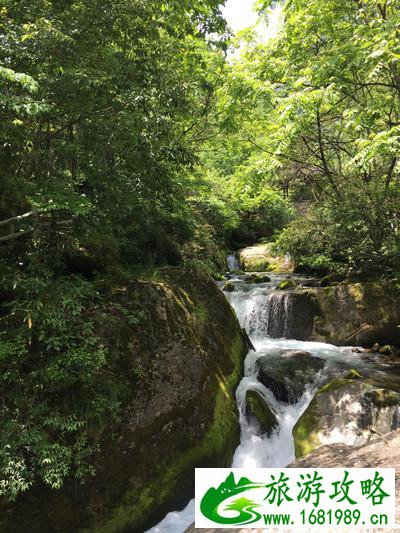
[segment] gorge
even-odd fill
[[[33,0],[2,0],[0,11],[0,533],[183,533],[193,523],[194,468],[285,465],[295,461],[340,463],[337,452],[354,464],[379,455],[379,441],[393,451],[398,443],[400,375],[400,1],[392,0]]]

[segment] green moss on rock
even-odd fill
[[[312,452],[314,449],[321,445],[318,436],[313,433],[318,421],[318,413],[315,405],[311,404],[310,405],[306,412],[302,416],[293,429],[293,433],[295,444],[295,454],[297,458],[305,456]]]
[[[230,281],[224,284],[223,290],[226,292],[231,292],[235,291],[235,284],[232,282]]]
[[[295,443],[296,458],[302,457],[311,453],[314,449],[327,442],[342,442],[342,436],[346,434],[346,439],[351,438],[358,445],[362,444],[378,434],[382,435],[391,431],[398,426],[400,399],[400,392],[378,386],[370,380],[363,380],[357,372],[353,372],[343,378],[336,378],[320,388],[310,404],[295,426],[293,432]]]
[[[371,392],[371,401],[376,405],[380,407],[387,407],[396,405],[400,405],[400,393],[389,389],[379,388],[381,389],[376,389]]]
[[[285,290],[292,289],[296,288],[298,284],[296,281],[291,278],[288,278],[283,280],[278,284],[277,289],[281,290]]]
[[[302,301],[303,312],[308,315],[308,333],[304,340],[322,341],[339,345],[370,346],[377,342],[383,345],[400,345],[400,295],[395,282],[384,281],[349,284],[343,284],[321,288],[304,289],[299,288],[292,294],[292,300],[295,305],[297,299]]]
[[[264,433],[271,433],[274,428],[278,425],[277,419],[271,408],[267,405],[262,397],[258,392],[253,390],[249,390],[246,395],[247,414],[255,417],[258,421]]]

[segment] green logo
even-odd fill
[[[242,493],[253,489],[266,488],[267,485],[251,481],[245,477],[241,478],[237,484],[235,483],[234,474],[231,472],[223,483],[216,489],[212,487],[207,491],[202,499],[200,506],[201,511],[206,518],[219,524],[246,525],[253,523],[259,520],[262,516],[254,509],[261,506],[250,499],[243,496],[230,502],[221,509],[220,508],[225,501],[232,498]],[[236,516],[230,517],[225,517],[219,514],[220,510],[225,511],[236,511]]]

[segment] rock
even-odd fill
[[[375,533],[380,530],[389,533],[398,533],[400,521],[400,429],[381,437],[376,437],[368,443],[361,446],[354,447],[341,444],[326,445],[320,447],[305,457],[292,462],[287,468],[374,468],[396,468],[396,527],[391,529],[379,529],[353,528],[353,531],[359,531],[365,533]],[[257,531],[261,532],[266,530],[258,529],[259,530],[245,528],[241,529],[213,529],[195,529],[193,524],[184,533],[248,533]],[[351,528],[328,528],[324,531],[351,531]],[[268,529],[274,531],[285,533],[293,533],[293,528],[285,529]],[[315,532],[325,530],[315,526]]]
[[[245,278],[245,283],[250,284],[256,284],[267,283],[271,282],[271,278],[267,275],[263,274],[253,274]]]
[[[371,351],[375,353],[379,353],[381,348],[381,347],[379,343],[376,343],[372,346]]]
[[[319,446],[326,444],[341,443],[356,445],[360,445],[365,443],[377,434],[382,435],[400,427],[400,394],[392,390],[378,388],[370,383],[360,380],[358,374],[357,379],[336,378],[319,390],[312,401],[295,426],[293,432],[295,441],[296,457],[305,456]]]
[[[259,244],[244,248],[239,251],[240,263],[243,269],[247,272],[267,272],[271,271],[285,273],[293,272],[293,263],[287,258],[280,256],[276,256],[271,250],[271,243]]]
[[[266,387],[272,391],[277,400],[289,403],[293,403],[297,401],[305,391],[306,385],[314,380],[317,373],[326,366],[326,361],[320,358],[312,356],[310,353],[306,352],[290,350],[284,350],[277,354],[264,356],[257,360],[257,364],[259,372],[259,379]]]
[[[194,494],[194,467],[212,467],[229,466],[240,438],[235,392],[241,378],[246,348],[238,321],[225,297],[212,280],[205,277],[196,278],[176,269],[159,271],[157,279],[129,280],[119,287],[110,287],[107,307],[96,315],[97,330],[110,354],[110,376],[100,376],[107,387],[108,379],[113,379],[115,399],[121,402],[120,415],[114,419],[93,417],[91,431],[94,446],[99,445],[99,451],[90,458],[96,474],[83,485],[71,477],[60,490],[51,490],[38,482],[13,503],[1,499],[0,528],[1,533],[29,533],[95,531],[145,531],[160,520],[170,508],[182,508]],[[133,313],[136,320],[128,320]]]
[[[311,288],[320,287],[321,280],[318,278],[306,278],[308,279],[300,280],[299,286],[302,287],[307,288]]]
[[[393,355],[392,347],[388,345],[385,345],[379,349],[379,353],[383,355]]]
[[[304,458],[297,460],[289,465],[289,468],[396,468],[396,524],[400,524],[400,430],[396,430],[382,437],[377,437],[362,446],[353,447],[342,444],[338,444],[328,445],[320,447]],[[385,533],[394,533],[399,531],[398,526],[394,529],[384,529]],[[371,533],[379,530],[375,529],[363,530],[365,532],[370,531]]]
[[[315,319],[319,309],[317,302],[312,298],[310,298],[307,292],[296,292],[300,289],[295,289],[297,290],[286,293],[284,291],[276,293],[277,295],[288,299],[287,305],[285,305],[285,337],[304,341],[309,339],[313,335]]]
[[[336,285],[344,281],[346,276],[344,274],[334,273],[330,273],[321,279],[320,284],[321,287],[325,287],[329,286]]]
[[[287,290],[296,288],[298,285],[298,283],[294,280],[292,278],[288,278],[283,280],[278,284],[277,289],[280,290]]]
[[[296,306],[297,312],[292,314],[294,323],[298,320],[302,320],[302,328],[295,326],[299,332],[303,331],[302,337],[294,337],[303,340],[309,340],[334,344],[342,346],[372,346],[373,342],[381,345],[400,345],[400,288],[396,282],[384,281],[352,284],[344,284],[323,288],[310,288],[306,289],[298,288],[291,293],[292,306]]]
[[[270,406],[269,407],[262,396],[259,392],[252,390],[248,390],[246,396],[246,415],[255,417],[259,423],[263,433],[268,433],[269,435],[278,424],[278,421],[276,415]]]
[[[236,269],[229,273],[232,275],[238,276],[246,274],[245,273],[244,271],[240,269]]]
[[[227,282],[223,287],[223,291],[227,292],[231,292],[235,291],[235,284],[232,282]]]

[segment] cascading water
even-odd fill
[[[230,272],[234,272],[235,270],[239,270],[240,266],[240,264],[236,254],[231,254],[227,256],[227,261],[228,271]]]
[[[280,281],[282,281],[283,276],[279,275],[272,276],[271,282],[264,284],[251,284],[236,282],[236,290],[226,294],[226,295],[237,315],[242,326],[246,329],[250,336],[256,339],[269,337],[274,338],[289,337],[292,312],[292,301],[290,293],[275,290]]]
[[[277,286],[286,276],[272,274],[270,283],[248,284],[239,276],[232,280],[235,284],[235,290],[226,294],[242,325],[248,332],[256,351],[249,351],[245,361],[244,376],[237,389],[236,396],[240,420],[241,434],[240,444],[235,452],[232,467],[284,467],[294,460],[295,456],[292,432],[294,426],[311,401],[318,387],[339,369],[350,367],[363,370],[366,364],[357,354],[351,352],[351,348],[340,348],[323,343],[305,342],[287,339],[290,334],[290,326],[292,311],[290,292],[277,291]],[[260,358],[286,351],[300,350],[327,361],[326,367],[315,375],[312,383],[307,384],[301,397],[294,403],[289,404],[277,400],[272,391],[266,388],[258,379],[258,369],[257,362]],[[246,416],[246,395],[249,390],[254,390],[260,393],[276,416],[278,425],[270,435],[263,433],[256,419]],[[194,500],[182,511],[168,514],[162,522],[153,528],[147,533],[183,533],[194,520]],[[232,255],[228,261],[229,268],[236,266]]]

